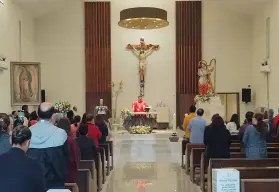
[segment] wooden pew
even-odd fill
[[[99,155],[100,153],[101,159],[102,164],[101,162],[102,166],[102,180],[103,178],[102,183],[104,184],[106,180],[106,168],[105,164],[106,164],[105,160],[106,156],[105,158],[105,152],[104,148],[100,147],[97,148]]]
[[[212,178],[212,169],[225,168],[238,168],[236,169],[243,168],[248,169],[249,167],[258,168],[259,171],[261,167],[263,169],[261,173],[261,174],[266,172],[266,174],[268,174],[268,170],[271,171],[267,168],[273,168],[278,166],[279,164],[279,159],[210,159],[208,168],[207,177],[207,190],[208,192],[212,192],[212,182],[211,184]],[[250,178],[273,178],[271,177],[247,177]],[[250,173],[254,171],[250,171],[246,174],[250,176],[254,174],[256,173]],[[279,167],[276,171],[277,176],[279,176]]]
[[[190,172],[190,156],[192,148],[205,148],[205,145],[203,144],[192,144],[188,143],[186,146],[185,155],[185,168],[186,174],[189,174]]]
[[[107,141],[107,142],[109,145],[110,150],[111,164],[110,170],[113,170],[114,166],[114,157],[113,150],[114,152],[113,148],[114,146],[113,145],[113,141]]]
[[[184,170],[185,167],[184,162],[184,157],[187,143],[187,141],[183,139],[182,142],[182,147],[181,145],[182,151],[182,157],[181,166]]]
[[[197,152],[196,156],[193,157],[194,160],[196,160],[196,163],[193,163],[192,169],[196,165],[198,168],[199,166],[200,160],[197,158],[200,158],[202,150],[202,147],[205,151],[205,145],[201,144],[191,144],[189,143],[186,148],[185,157],[186,158],[185,163],[186,174],[189,174],[190,172],[190,178],[192,182],[193,176],[192,174],[191,176],[191,171],[194,171],[192,170],[191,169],[191,159],[192,149],[195,148],[199,148],[199,150],[195,152]],[[279,147],[278,143],[268,143],[267,146],[267,151],[270,152],[279,152]],[[240,144],[238,143],[232,143],[230,151],[233,152],[240,152]]]
[[[204,153],[203,152],[201,156],[200,171],[200,182],[199,182],[201,190],[204,191],[205,189],[205,183],[207,179],[207,171],[208,165],[206,160],[205,159]],[[246,158],[246,154],[241,152],[240,153],[238,152],[232,152],[231,155],[231,159],[235,159],[239,158],[244,159]],[[268,158],[279,158],[279,153],[270,153],[269,151],[268,156]]]
[[[91,189],[90,186],[90,180],[91,174],[89,169],[79,169],[77,175],[77,184],[79,188],[79,192],[91,192],[90,189]]]
[[[99,148],[100,147],[104,148],[105,152],[105,160],[107,164],[105,165],[106,167],[106,175],[109,176],[110,170],[110,148],[109,143],[105,143],[107,144],[99,144]]]
[[[98,182],[97,176],[97,172],[95,162],[92,160],[81,160],[80,163],[80,168],[83,169],[89,169],[91,174],[90,175],[90,191],[94,191],[96,192],[97,190],[97,180]],[[99,181],[101,181],[100,178]]]
[[[186,147],[185,156],[185,166],[186,174],[189,174],[190,172],[190,157],[192,148],[204,148],[205,151],[205,145],[203,144],[194,144],[188,143]],[[240,143],[232,143],[231,145],[232,151],[236,152],[240,151],[240,147],[241,147]]]
[[[79,192],[79,189],[77,184],[75,183],[65,183],[65,189],[67,189],[71,191],[72,192]]]
[[[241,179],[241,192],[264,192],[268,191],[269,192],[278,192],[279,186],[279,179]]]
[[[205,148],[193,148],[191,149],[190,162],[190,180],[195,183],[196,183],[195,176],[195,170],[196,168],[200,168],[201,164],[201,156],[205,150]],[[230,149],[231,152],[240,152],[240,148],[238,147],[234,147],[234,144]]]

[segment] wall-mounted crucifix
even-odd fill
[[[146,45],[143,37],[140,40],[140,44],[136,45],[134,45],[128,44],[126,48],[133,51],[139,60],[139,66],[140,84],[140,96],[144,96],[144,92],[145,76],[145,70],[147,62],[146,61],[147,57],[155,50],[157,50],[159,49],[159,45],[151,45],[153,44]]]

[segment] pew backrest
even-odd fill
[[[92,175],[90,175],[92,179],[97,179],[95,178],[94,178],[95,164],[94,160],[80,160],[80,169],[89,169],[91,174]]]
[[[254,191],[261,192],[267,192],[265,191],[272,192],[278,192],[279,186],[279,179],[241,179],[241,192],[256,192]]]
[[[212,177],[212,169],[229,168],[243,168],[243,167],[247,169],[250,167],[264,168],[269,167],[277,167],[279,164],[279,159],[210,159],[208,169],[208,192],[211,192],[212,190],[212,185],[211,181]]]
[[[90,192],[90,180],[91,174],[89,169],[80,169],[78,170],[77,179],[77,184],[79,188],[79,192]]]
[[[75,183],[65,183],[65,188],[71,191],[72,192],[79,192],[79,189],[77,184]]]

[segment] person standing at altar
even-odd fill
[[[183,129],[185,133],[185,137],[187,142],[191,141],[190,140],[190,132],[188,128],[189,124],[191,120],[192,119],[196,117],[196,109],[195,105],[191,105],[189,111],[190,113],[186,116],[185,117],[183,123]]]
[[[134,102],[133,107],[133,111],[136,112],[145,112],[145,108],[149,106],[148,105],[143,99],[142,96],[138,96],[138,100]]]

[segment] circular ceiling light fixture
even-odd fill
[[[166,11],[162,9],[150,7],[137,7],[135,8],[131,8],[123,10],[120,13],[120,20],[118,23],[119,26],[130,29],[156,29],[165,27],[169,25],[169,23],[167,20],[167,11]]]

